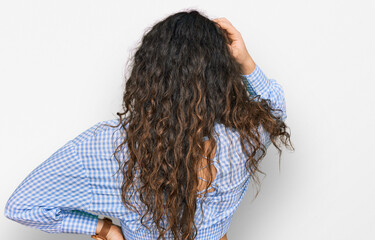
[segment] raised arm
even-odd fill
[[[258,66],[255,63],[247,50],[243,39],[239,31],[225,18],[217,18],[212,20],[219,25],[222,29],[226,30],[231,41],[231,43],[227,44],[231,54],[241,66],[244,79],[246,82],[247,88],[251,95],[259,95],[263,99],[270,99],[271,107],[276,110],[273,112],[276,116],[280,116],[283,121],[287,118],[283,87],[273,79],[268,79]],[[269,134],[265,132],[262,126],[260,126],[264,144],[268,147],[270,144]]]

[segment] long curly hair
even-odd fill
[[[144,222],[147,215],[152,220],[160,235],[158,239],[165,239],[165,233],[170,230],[175,239],[196,239],[197,228],[194,222],[197,200],[199,162],[205,152],[204,135],[208,138],[210,144],[206,155],[211,156],[216,144],[213,133],[215,123],[220,123],[229,128],[236,129],[240,135],[242,149],[247,156],[246,167],[254,181],[259,182],[256,172],[264,173],[258,168],[260,160],[265,156],[267,147],[261,141],[259,131],[260,124],[270,135],[270,139],[281,155],[281,143],[288,147],[292,147],[286,124],[275,113],[278,109],[272,109],[269,101],[249,94],[239,65],[231,55],[227,45],[229,39],[226,31],[217,24],[196,10],[178,12],[158,22],[143,35],[141,43],[129,60],[129,75],[126,80],[121,113],[116,112],[120,119],[118,126],[124,130],[122,142],[118,145],[114,154],[123,175],[121,200],[126,206],[141,215],[141,224],[149,229]],[[210,175],[204,198],[213,179],[210,165]],[[142,205],[131,200],[136,194]],[[260,151],[259,157],[254,156]],[[251,147],[246,149],[245,144]],[[119,157],[126,152],[123,158]]]

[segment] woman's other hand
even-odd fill
[[[256,65],[247,50],[245,44],[239,31],[236,29],[234,27],[227,19],[223,17],[224,18],[218,18],[211,20],[213,21],[218,24],[219,24],[222,29],[226,30],[231,41],[232,41],[231,44],[227,44],[230,52],[231,54],[241,66],[242,68],[242,74],[244,75],[248,75],[252,73],[256,66]]]
[[[123,235],[121,227],[112,223],[108,232],[106,236],[107,240],[126,240]],[[99,218],[97,222],[96,232],[94,233],[98,234],[101,230],[103,226],[104,222],[104,220]]]
[[[112,225],[107,235],[107,240],[127,240],[124,237],[120,226],[119,226],[112,224]]]

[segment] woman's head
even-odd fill
[[[146,108],[150,111],[156,106],[162,107],[157,110],[166,114],[177,116],[177,110],[186,115],[186,120],[200,116],[211,125],[214,119],[207,119],[208,116],[222,117],[224,108],[225,92],[234,95],[232,88],[229,93],[226,88],[231,88],[235,85],[243,84],[240,78],[240,66],[230,54],[227,45],[228,41],[227,33],[220,26],[197,11],[193,10],[189,12],[178,12],[155,24],[143,37],[141,43],[132,59],[129,71],[132,75],[128,78],[126,90],[129,90],[129,96],[135,96],[134,107],[136,112]],[[245,88],[241,88],[242,94],[246,94]]]
[[[260,150],[264,153],[259,159],[255,159],[255,152],[248,154],[247,169],[256,180],[255,172],[261,172],[257,167],[260,160],[264,157],[266,149],[257,135],[257,128],[261,123],[270,134],[272,142],[281,151],[275,142],[279,136],[285,145],[289,135],[285,130],[286,126],[280,119],[272,115],[270,106],[267,101],[249,95],[239,65],[230,54],[227,44],[229,39],[225,30],[197,10],[175,13],[158,22],[144,34],[141,43],[132,57],[123,97],[123,113],[118,113],[121,127],[124,131],[124,138],[116,150],[115,156],[125,150],[128,154],[126,159],[116,158],[123,174],[122,197],[123,203],[136,211],[140,210],[130,200],[134,193],[139,194],[137,199],[145,206],[143,216],[150,216],[162,237],[166,231],[171,230],[176,239],[194,239],[196,227],[194,223],[198,182],[198,168],[201,155],[212,156],[212,152],[216,147],[213,131],[216,122],[238,131],[241,137],[241,144],[246,154],[244,143],[253,146],[249,149]],[[207,136],[211,144],[208,153],[204,152],[203,136]]]

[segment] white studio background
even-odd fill
[[[275,79],[282,84],[285,92],[288,117],[286,123],[290,127],[295,153],[284,148],[279,173],[277,149],[272,146],[262,164],[262,170],[268,174],[263,178],[260,195],[254,201],[254,187],[249,189],[234,217],[228,235],[229,240],[301,240],[330,240],[375,239],[375,157],[374,153],[375,115],[374,83],[375,79],[375,1],[322,0],[194,1],[51,1],[8,1],[0,3],[0,104],[2,115],[0,119],[1,185],[0,204],[1,208],[0,225],[3,239],[89,239],[89,235],[57,234],[52,235],[33,228],[24,226],[4,217],[4,205],[15,189],[30,172],[66,142],[99,121],[115,118],[115,112],[120,111],[126,60],[147,28],[168,15],[182,10],[195,9],[200,10],[211,18],[226,17],[240,31],[253,58],[269,78]]]

